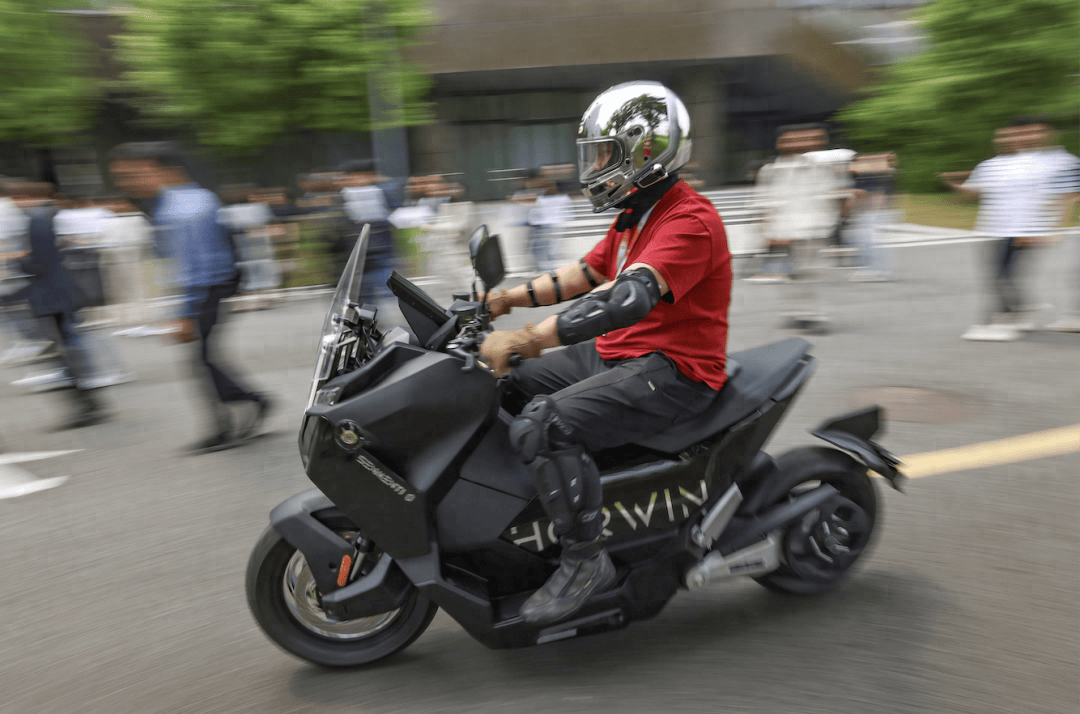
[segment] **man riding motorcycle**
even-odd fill
[[[523,407],[511,427],[510,438],[538,486],[541,501],[560,538],[562,553],[559,570],[522,606],[521,615],[529,623],[556,622],[577,611],[592,595],[613,583],[616,571],[604,547],[600,474],[591,453],[631,443],[700,414],[712,403],[725,380],[725,353],[732,277],[729,251],[723,222],[710,201],[679,180],[675,172],[691,159],[690,121],[685,106],[673,92],[656,82],[628,82],[600,94],[583,115],[578,138],[580,182],[596,213],[615,206],[622,211],[602,240],[582,259],[517,287],[486,296],[493,318],[509,313],[512,307],[538,307],[582,296],[559,314],[520,330],[491,332],[480,347],[483,360],[499,375],[507,373],[511,355],[538,358],[542,350],[564,345],[568,348],[522,364],[510,373],[506,399]]]

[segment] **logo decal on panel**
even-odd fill
[[[355,460],[359,464],[386,486],[395,493],[403,497],[404,501],[411,502],[415,500],[416,496],[410,492],[393,477],[385,472],[368,457],[363,454],[359,454]]]
[[[665,529],[683,522],[708,499],[708,489],[706,481],[702,478],[692,490],[676,485],[667,488],[635,494],[632,501],[628,494],[617,493],[612,497],[619,500],[607,501],[604,508],[604,536],[610,539],[622,540],[637,533]],[[534,552],[540,552],[558,542],[552,523],[547,518],[513,526],[502,534],[503,539]]]

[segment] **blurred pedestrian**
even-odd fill
[[[1053,187],[1055,193],[1062,195],[1063,199],[1061,209],[1063,224],[1071,218],[1074,226],[1076,222],[1075,210],[1080,204],[1080,158],[1066,151],[1063,147],[1056,146],[1048,151],[1048,158],[1058,166],[1055,176]],[[1045,325],[1045,329],[1060,332],[1080,332],[1080,240],[1075,251],[1077,265],[1075,282],[1070,286],[1072,304],[1054,321]]]
[[[63,208],[55,216],[54,225],[63,260],[73,283],[82,321],[80,325],[84,339],[85,347],[91,355],[95,372],[82,380],[90,388],[98,388],[127,383],[135,378],[134,372],[126,368],[114,346],[111,334],[103,329],[118,323],[116,306],[119,302],[123,289],[118,278],[121,249],[109,242],[116,235],[110,228],[116,214],[92,199],[84,197],[63,202]]]
[[[1035,117],[1022,117],[1013,120],[994,135],[1001,154],[978,165],[962,183],[963,174],[940,174],[941,179],[949,188],[980,200],[976,229],[996,239],[992,245],[991,284],[992,299],[985,312],[985,321],[972,326],[962,335],[963,339],[979,341],[1013,341],[1035,327],[1029,320],[1036,307],[1025,299],[1025,291],[1022,287],[1023,256],[1032,248],[1045,244],[1060,226],[1064,187],[1061,177],[1065,168],[1060,158],[1045,150],[1052,130],[1047,122]]]
[[[824,126],[811,124],[781,127],[777,142],[778,158],[758,171],[758,192],[765,212],[763,232],[770,251],[760,274],[747,280],[753,282],[795,282],[788,292],[789,306],[784,315],[787,323],[814,333],[827,332],[828,319],[815,286],[820,265],[821,250],[839,222],[843,203],[848,197],[849,180],[846,161],[838,160],[823,150],[829,141]]]
[[[97,204],[109,210],[112,217],[103,222],[103,242],[106,247],[105,276],[114,319],[123,326],[112,334],[116,336],[136,336],[146,334],[150,331],[146,323],[151,321],[149,300],[152,290],[148,264],[153,237],[153,232],[145,216],[128,200],[119,196],[105,196]]]
[[[251,195],[251,200],[265,204],[271,212],[272,217],[267,227],[267,235],[270,247],[273,252],[274,264],[280,276],[278,284],[285,284],[294,262],[287,259],[294,249],[300,237],[299,225],[295,218],[303,212],[291,203],[284,187],[269,187],[257,190]]]
[[[14,199],[21,192],[22,180],[0,176],[0,324],[10,335],[12,342],[0,356],[0,365],[18,365],[37,358],[51,346],[51,340],[47,339],[29,313],[27,301],[28,281],[20,266],[20,260],[29,254],[29,237],[28,233],[30,218]]]
[[[364,276],[361,285],[361,302],[374,302],[388,298],[390,294],[386,285],[395,264],[395,251],[393,230],[388,220],[390,213],[390,202],[388,198],[388,181],[378,175],[374,160],[354,160],[345,163],[341,168],[342,181],[341,190],[345,213],[349,220],[347,239],[336,250],[337,262],[342,270],[364,225],[370,225],[364,268]]]
[[[891,272],[886,253],[880,246],[880,232],[883,226],[898,222],[893,200],[896,155],[891,152],[871,154],[860,154],[851,162],[850,169],[854,182],[854,196],[846,229],[846,233],[859,250],[861,266],[850,278],[853,282],[876,282],[890,280]]]
[[[219,221],[231,230],[238,257],[238,268],[242,277],[237,291],[247,296],[243,309],[263,309],[271,304],[270,291],[281,286],[281,274],[277,265],[269,227],[275,216],[269,206],[253,198],[258,190],[251,184],[228,185],[221,189],[221,195],[228,204],[219,210]]]
[[[776,145],[778,156],[757,169],[755,176],[755,195],[762,212],[761,232],[765,250],[758,273],[746,279],[747,282],[760,283],[789,282],[792,270],[790,260],[790,238],[785,227],[789,195],[788,184],[793,182],[797,164],[801,163],[795,150],[796,144],[790,140],[790,130],[783,126],[778,135]]]
[[[200,453],[228,448],[257,433],[271,407],[271,399],[244,387],[223,369],[210,338],[221,316],[222,301],[236,293],[240,279],[236,254],[227,228],[218,222],[219,201],[213,193],[197,185],[190,177],[185,161],[176,147],[168,142],[125,143],[115,148],[109,169],[118,188],[136,200],[156,200],[153,219],[174,259],[178,284],[185,290],[176,339],[180,343],[198,342],[192,361],[195,374],[204,392],[211,416],[210,434],[191,446],[190,451]],[[229,407],[241,403],[251,404],[251,412],[241,426],[234,429]]]
[[[468,258],[467,237],[474,226],[472,202],[458,200],[464,195],[464,189],[459,183],[447,180],[445,174],[411,176],[407,188],[414,204],[398,211],[390,218],[400,227],[421,229],[412,235],[423,256],[425,274],[445,286],[458,286],[462,275],[472,270]]]
[[[555,182],[542,175],[534,183],[535,197],[529,216],[529,250],[533,263],[533,271],[545,272],[558,266],[559,258],[556,243],[561,226],[569,221],[571,208],[569,196],[559,191]]]
[[[70,277],[62,261],[53,224],[57,208],[49,203],[26,209],[30,218],[29,233],[30,255],[21,261],[22,269],[31,276],[27,295],[33,314],[46,320],[54,329],[60,349],[58,359],[63,369],[70,377],[62,391],[72,397],[75,413],[57,428],[61,430],[88,426],[105,421],[110,417],[88,387],[86,380],[93,375],[92,361],[83,336],[79,328],[76,313],[79,307]]]

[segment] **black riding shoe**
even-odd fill
[[[592,541],[578,542],[563,540],[564,548],[559,568],[544,585],[529,598],[521,608],[521,616],[527,623],[536,624],[556,622],[578,611],[593,594],[603,590],[613,583],[616,578],[615,568],[603,545],[603,538],[598,538]]]

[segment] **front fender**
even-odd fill
[[[340,619],[351,619],[384,613],[401,607],[407,598],[412,585],[396,562],[384,552],[371,571],[350,583],[346,582],[349,574],[340,572],[343,565],[347,567],[357,558],[357,552],[354,546],[312,515],[332,509],[334,513],[340,514],[334,503],[318,489],[309,489],[279,504],[270,514],[271,525],[286,541],[304,555],[321,594],[321,603],[327,614]]]
[[[906,478],[896,467],[903,462],[871,439],[881,428],[881,407],[873,406],[828,420],[810,433],[814,436],[824,440],[859,457],[869,469],[879,474],[888,480],[894,489],[902,491],[901,487]]]
[[[315,518],[312,513],[336,507],[319,489],[310,489],[287,499],[271,511],[270,518],[272,527],[292,546],[303,554],[321,592],[325,594],[338,589],[338,575],[344,556],[348,555],[350,560],[355,557],[356,551],[354,546]]]

